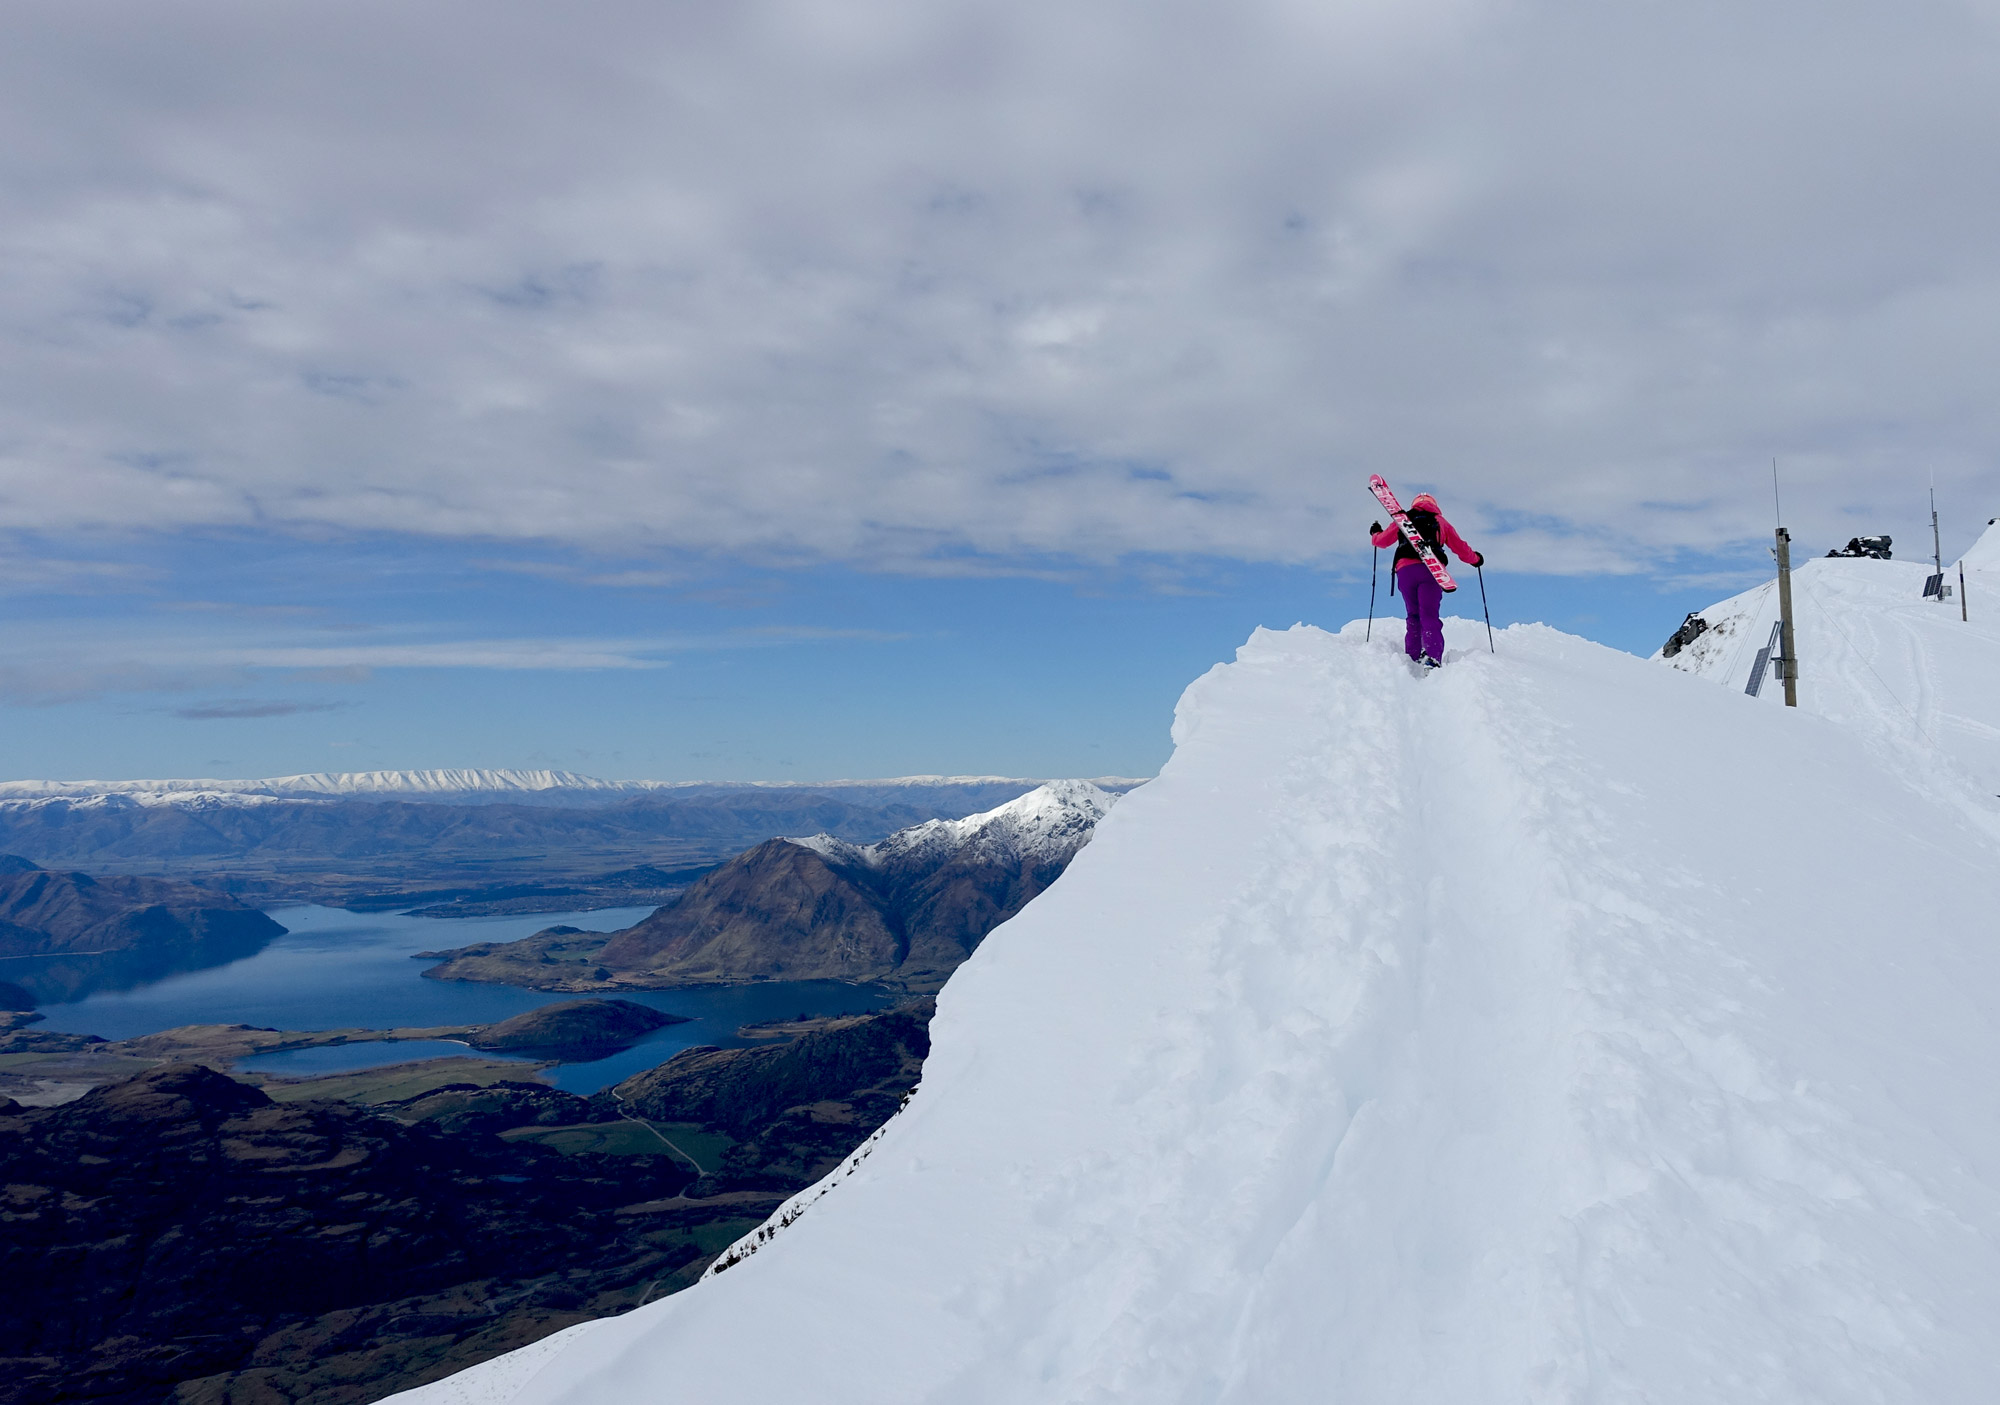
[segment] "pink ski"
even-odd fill
[[[1443,591],[1452,592],[1458,588],[1442,559],[1421,536],[1381,475],[1371,475],[1369,481],[1371,489],[1406,541],[1413,549]]]

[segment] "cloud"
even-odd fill
[[[204,631],[120,620],[10,621],[0,662],[0,701],[43,705],[123,692],[195,693],[252,688],[276,674],[294,683],[346,687],[366,684],[380,670],[419,670],[522,672],[652,671],[670,668],[676,655],[769,649],[817,643],[893,643],[913,638],[909,633],[871,628],[781,624],[646,637],[439,637],[400,627],[320,626],[274,634],[253,610],[238,620],[226,616]],[[169,708],[173,715],[197,721],[272,717],[345,708],[346,702],[279,702],[243,699]]]
[[[1241,4],[750,0],[735,6],[468,4],[247,7],[234,0],[105,0],[14,15],[0,70],[0,521],[54,535],[206,526],[405,533],[933,571],[1179,554],[1296,562],[1348,547],[1369,514],[1362,473],[1435,488],[1468,531],[1518,535],[1514,560],[1642,566],[1761,533],[1769,458],[1783,457],[1800,528],[1834,538],[1911,521],[1923,472],[1984,518],[1998,502],[2000,267],[1995,11],[1979,3],[1602,6],[1571,0],[1247,0]],[[605,584],[668,585],[643,564]]]
[[[266,701],[240,700],[174,709],[172,715],[189,720],[238,720],[271,718],[342,710],[345,704],[286,701]]]
[[[551,638],[336,645],[316,644],[274,644],[214,647],[205,652],[204,661],[215,666],[284,670],[461,669],[542,671],[558,670],[649,669],[665,667],[667,661],[651,654],[664,646],[644,641],[613,641]]]
[[[802,626],[765,626],[737,632],[732,638],[776,644],[826,642],[899,642],[912,638],[910,633],[866,628],[849,628]]]
[[[343,688],[367,683],[376,671],[416,669],[528,671],[652,670],[669,667],[668,653],[694,648],[728,647],[724,641],[572,638],[443,638],[381,637],[354,639],[345,631],[333,642],[313,631],[278,634],[232,622],[226,628],[199,631],[117,621],[11,622],[0,664],[0,701],[39,705],[66,703],[110,693],[193,693],[249,689],[277,674],[297,683]],[[171,709],[182,717],[207,719],[283,715],[347,705],[234,702]]]
[[[14,552],[0,552],[0,591],[12,594],[59,593],[69,595],[111,593],[157,582],[160,572],[127,562],[56,557],[25,550]]]

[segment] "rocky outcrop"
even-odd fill
[[[588,999],[546,1005],[489,1026],[468,1037],[467,1042],[479,1050],[533,1053],[568,1061],[584,1061],[601,1058],[635,1044],[653,1031],[668,1025],[687,1022],[687,1017],[668,1014],[633,1001]]]
[[[272,1103],[262,1092],[196,1065],[172,1065],[49,1109],[0,1106],[0,1218],[0,1397],[11,1405],[80,1400],[156,1405],[180,1382],[313,1377],[315,1362],[346,1354],[359,1370],[306,1391],[314,1401],[359,1403],[463,1366],[559,1325],[633,1304],[649,1282],[705,1255],[678,1234],[650,1236],[643,1216],[618,1216],[618,1208],[674,1195],[691,1177],[672,1157],[568,1156],[483,1135],[447,1135],[434,1125],[409,1126],[346,1103]],[[243,1394],[184,1385],[180,1399],[294,1399],[268,1380]]]
[[[251,955],[287,929],[232,897],[172,880],[132,876],[100,877],[30,867],[0,874],[0,957],[42,959],[13,961],[9,977],[40,1001],[66,998],[93,987],[118,988]]]

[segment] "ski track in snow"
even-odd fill
[[[1865,688],[1827,693],[1828,716],[1801,715],[1533,625],[1507,629],[1490,656],[1477,621],[1449,621],[1448,667],[1419,679],[1392,647],[1308,628],[1259,634],[1182,698],[1169,766],[1109,814],[1058,884],[991,936],[942,993],[922,1089],[871,1150],[757,1254],[692,1290],[396,1399],[424,1405],[572,1405],[663,1400],[937,1405],[1594,1402],[1969,1402],[1990,1400],[2000,1296],[2000,1119],[1987,1086],[2000,1046],[1986,1010],[2000,972],[1990,941],[1995,809],[1946,757],[1912,778],[1919,747]],[[1884,636],[1872,632],[1818,657],[1854,675]]]

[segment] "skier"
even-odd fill
[[[1397,546],[1392,565],[1392,576],[1407,605],[1406,652],[1411,659],[1427,667],[1439,667],[1444,647],[1440,610],[1442,590],[1416,552],[1394,525],[1385,528],[1378,520],[1370,525],[1371,540],[1376,547]],[[1483,565],[1483,554],[1473,551],[1440,511],[1434,496],[1422,492],[1413,501],[1407,512],[1415,528],[1442,561],[1447,544],[1462,562],[1477,567]]]

